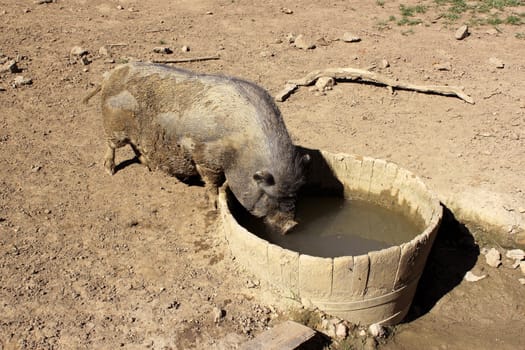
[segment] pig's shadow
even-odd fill
[[[466,272],[472,269],[475,264],[480,253],[480,250],[468,228],[457,220],[449,209],[443,206],[444,210],[443,219],[439,229],[433,246],[430,253],[424,270],[420,280],[410,309],[403,322],[410,322],[429,312],[440,299],[455,287],[461,283]]]
[[[202,180],[200,176],[196,176],[184,177],[184,178],[169,174],[170,176],[174,176],[175,177],[180,181],[188,185],[189,186],[195,186],[204,187],[205,185],[204,181]],[[135,157],[121,161],[120,163],[115,166],[115,173],[125,168],[134,164],[138,164],[141,165],[139,158],[135,156]]]

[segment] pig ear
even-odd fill
[[[275,182],[272,174],[267,171],[258,171],[253,175],[253,179],[260,185],[262,185],[271,186],[275,184]]]

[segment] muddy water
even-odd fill
[[[246,218],[239,220],[242,225],[260,237],[282,247],[305,254],[323,257],[332,257],[365,254],[370,251],[378,250],[410,241],[424,229],[421,220],[411,220],[400,214],[367,201],[359,200],[346,200],[342,198],[331,196],[306,196],[298,200],[296,218],[300,224],[291,232],[284,236],[265,227],[260,221]]]

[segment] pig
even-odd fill
[[[284,234],[290,231],[297,223],[294,218],[297,194],[305,181],[305,174],[310,157],[293,144],[278,108],[267,91],[253,83],[237,78],[218,75],[199,74],[183,69],[157,64],[136,62],[122,65],[105,74],[103,81],[98,88],[85,98],[85,102],[97,93],[101,92],[103,123],[107,144],[107,149],[104,158],[104,168],[112,175],[115,171],[115,150],[126,145],[130,145],[140,162],[152,170],[159,169],[184,181],[197,177],[204,181],[208,197],[214,200],[219,187],[226,181],[231,191],[242,206],[255,216],[261,218],[272,228]]]

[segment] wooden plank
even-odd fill
[[[315,336],[316,332],[310,328],[293,321],[286,321],[280,324],[279,324],[271,329],[260,334],[255,338],[243,344],[239,348],[239,350],[293,350],[298,348],[310,340]]]

